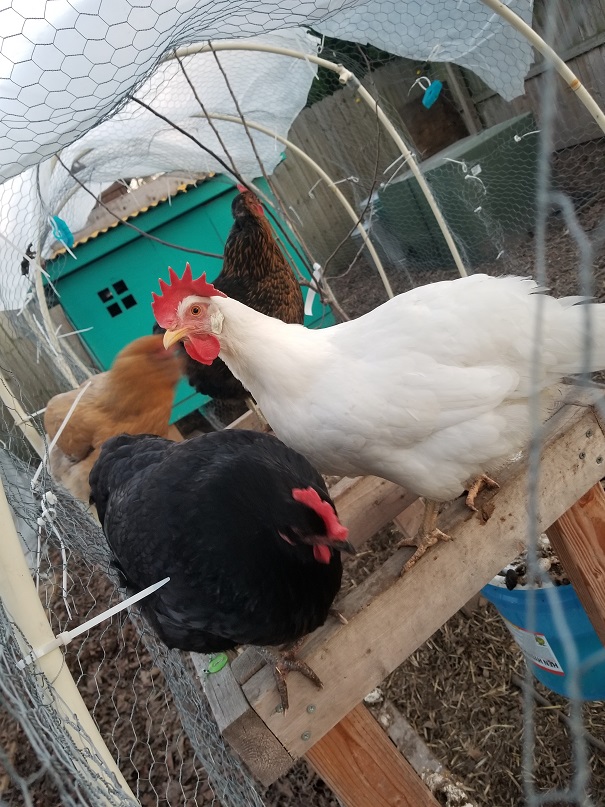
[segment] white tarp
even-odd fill
[[[142,177],[172,171],[190,175],[225,170],[193,141],[131,100],[117,113],[62,150],[61,159],[94,194],[118,179],[128,177]],[[229,81],[229,89],[212,53],[196,54],[182,60],[187,77],[193,83],[198,97],[208,112],[239,116],[231,92],[233,92],[245,117],[285,137],[293,121],[304,106],[317,69],[315,65],[301,60],[288,60],[271,53],[226,51],[217,55]],[[49,217],[57,213],[75,233],[84,226],[96,199],[80,188],[57,160],[47,159],[37,167],[30,167],[0,186],[0,232],[23,251],[30,242],[37,244],[42,233],[45,244],[41,257],[48,257],[50,244],[55,240],[50,233]],[[243,125],[217,121],[213,123],[228,154],[224,151],[177,61],[171,60],[162,64],[138,90],[135,95],[195,137],[227,162],[232,158],[240,174],[249,179],[260,175],[261,170]],[[17,250],[0,239],[0,309],[20,308],[29,288],[29,281],[20,274],[21,257]],[[298,28],[254,38],[257,42],[285,47],[311,54],[317,51],[318,39]],[[253,131],[254,145],[267,171],[271,173],[281,159],[283,148],[274,138]]]
[[[0,31],[3,37],[0,49],[0,181],[11,176],[72,142],[111,111],[118,100],[144,79],[167,48],[212,39],[244,38],[287,28],[310,26],[320,33],[374,45],[401,56],[426,60],[452,61],[469,68],[508,100],[520,94],[533,55],[527,41],[478,0],[317,0],[306,3],[295,0],[68,0],[4,0],[0,5]],[[531,1],[509,0],[508,4],[531,23]],[[267,87],[267,106],[273,106],[271,82]]]
[[[416,59],[456,62],[474,71],[507,99],[523,93],[523,81],[533,57],[527,42],[478,0],[347,0],[318,0],[304,4],[290,0],[211,0],[0,0],[0,183],[0,233],[18,247],[0,239],[0,308],[21,307],[30,283],[20,273],[21,252],[43,234],[48,248],[49,215],[60,214],[74,233],[83,226],[95,201],[77,186],[57,161],[45,159],[63,149],[62,158],[90,188],[98,190],[117,179],[173,171],[198,173],[222,168],[197,145],[132,101],[102,124],[126,93],[133,93],[228,160],[176,61],[169,61],[152,70],[168,49],[208,39],[251,38],[311,54],[317,51],[317,40],[300,27],[308,25],[320,33],[379,47],[392,53]],[[317,69],[309,62],[271,54],[222,50],[218,56],[245,116],[284,137],[305,102]],[[185,68],[207,112],[237,114],[236,107],[212,53],[185,58]],[[259,174],[258,164],[242,126],[218,122],[216,127],[240,173],[250,178]],[[273,138],[254,132],[254,141],[269,173],[279,161],[282,148]],[[510,0],[509,5],[531,22],[531,1]]]

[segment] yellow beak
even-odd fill
[[[163,340],[163,344],[165,349],[167,349],[178,341],[182,340],[189,332],[189,328],[183,328],[172,330],[168,330],[164,333]]]

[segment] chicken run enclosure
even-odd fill
[[[411,570],[400,573],[413,551],[399,543],[416,533],[426,505],[421,497],[378,476],[326,476],[330,496],[358,554],[346,559],[336,613],[306,639],[299,656],[322,678],[321,690],[295,671],[288,676],[289,709],[281,709],[270,669],[252,646],[216,656],[168,649],[136,603],[117,608],[129,595],[97,519],[50,475],[44,413],[50,399],[95,378],[129,342],[152,333],[151,294],[172,267],[218,277],[238,195],[255,189],[271,233],[303,291],[306,327],[318,330],[363,316],[394,296],[428,284],[474,274],[530,277],[557,297],[605,298],[605,0],[466,0],[206,3],[201,0],[4,0],[0,5],[0,372],[0,633],[0,803],[4,805],[201,805],[289,807],[514,807],[522,805],[605,805],[605,454],[605,396],[602,373],[590,373],[595,326],[590,305],[583,305],[583,366],[560,386],[562,403],[543,425],[538,414],[544,309],[536,308],[529,389],[531,439],[497,476],[499,489],[481,492],[475,514],[460,497],[444,506],[439,523],[453,540],[435,544]],[[168,435],[176,441],[227,428],[267,430],[258,408],[195,397],[183,379]],[[485,603],[507,589],[489,584],[505,568],[510,576],[539,580],[515,615]],[[588,655],[581,645],[577,618],[554,595],[572,591],[594,643]],[[455,345],[468,323],[460,316],[438,344]],[[520,324],[512,317],[499,326],[514,335]],[[544,628],[539,594],[552,612]],[[64,422],[78,413],[79,395]],[[355,395],[373,393],[370,380]],[[525,549],[524,566],[510,564]],[[538,554],[548,545],[555,562]]]

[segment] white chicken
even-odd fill
[[[555,385],[566,375],[605,368],[605,305],[577,305],[580,297],[556,299],[544,293],[532,279],[479,275],[423,286],[398,296],[358,319],[315,331],[267,317],[216,291],[203,277],[193,280],[189,266],[181,280],[171,268],[169,285],[160,280],[161,295],[154,295],[153,310],[160,325],[166,329],[165,347],[181,339],[191,358],[210,364],[218,355],[255,398],[278,438],[304,455],[324,473],[350,475],[373,474],[395,482],[427,499],[427,509],[412,563],[437,538],[448,538],[436,529],[438,503],[452,499],[472,487],[470,505],[479,485],[471,485],[478,478],[494,484],[485,474],[495,472],[525,445],[530,435],[529,396],[532,384],[532,356],[538,307],[541,303],[543,323],[538,382],[550,407],[561,394]],[[593,349],[587,367],[585,349],[586,314],[591,315]]]

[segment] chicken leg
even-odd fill
[[[432,500],[427,499],[425,503],[425,509],[421,526],[415,536],[411,538],[404,538],[397,544],[395,548],[403,546],[417,546],[416,551],[403,567],[401,574],[403,574],[413,567],[419,558],[424,555],[428,548],[433,545],[439,540],[448,541],[452,537],[437,528],[436,524],[439,513],[440,503]]]
[[[285,650],[277,651],[266,647],[254,646],[257,651],[272,667],[273,673],[281,703],[281,710],[285,713],[289,706],[286,678],[287,674],[292,671],[299,672],[310,680],[319,688],[323,687],[322,682],[312,669],[306,663],[294,656],[306,638],[305,636]]]
[[[477,512],[477,508],[475,505],[476,496],[485,488],[492,489],[497,489],[500,487],[498,483],[485,474],[482,474],[469,486],[465,505],[475,512]]]

